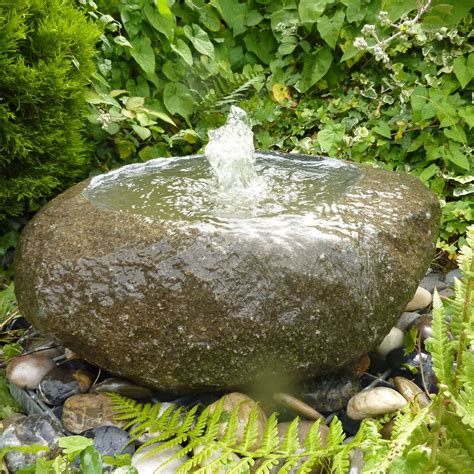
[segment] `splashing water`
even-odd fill
[[[255,166],[255,150],[253,142],[253,133],[250,125],[250,121],[245,111],[232,105],[225,125],[209,132],[210,141],[206,147],[204,153],[212,168],[221,190],[226,193],[236,193],[259,185]]]

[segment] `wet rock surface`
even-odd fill
[[[6,372],[7,377],[10,382],[22,388],[31,389],[36,389],[47,374],[56,367],[55,363],[49,356],[38,353],[33,354],[16,357],[8,364]]]
[[[21,311],[42,333],[49,334],[76,353],[113,373],[161,390],[180,393],[238,387],[266,377],[303,379],[336,370],[377,346],[397,320],[424,274],[432,256],[439,212],[436,198],[417,179],[360,166],[360,178],[333,205],[314,209],[316,220],[305,232],[288,230],[284,238],[234,230],[208,224],[204,226],[158,221],[130,213],[112,212],[96,207],[81,194],[87,183],[80,184],[55,199],[41,210],[23,232],[17,253],[16,291]]]

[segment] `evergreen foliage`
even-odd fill
[[[99,29],[76,8],[71,0],[0,0],[0,222],[7,217],[20,215],[28,210],[35,210],[48,198],[85,176],[90,165],[90,149],[82,136],[87,108],[84,98],[85,89],[94,70],[95,45],[99,35]]]

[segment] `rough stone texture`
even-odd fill
[[[335,203],[315,209],[316,222],[310,231],[287,229],[286,239],[274,239],[217,228],[201,230],[196,226],[187,226],[179,221],[164,223],[133,214],[108,211],[95,206],[81,194],[87,182],[76,185],[46,205],[25,228],[17,252],[16,291],[21,311],[42,333],[47,333],[84,358],[114,373],[159,389],[180,392],[236,387],[271,377],[301,379],[334,371],[376,347],[396,322],[414,293],[433,256],[439,216],[438,199],[415,178],[362,166],[361,178]]]

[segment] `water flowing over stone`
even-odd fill
[[[415,178],[343,161],[296,155],[255,154],[258,173],[266,178],[267,196],[248,208],[222,205],[213,193],[211,169],[203,157],[163,158],[125,167],[75,186],[46,205],[25,228],[17,252],[16,291],[21,311],[42,333],[49,334],[78,354],[115,374],[158,389],[184,393],[202,390],[227,389],[258,381],[285,378],[303,379],[337,370],[376,347],[395,324],[414,293],[433,256],[439,213],[437,198]]]

